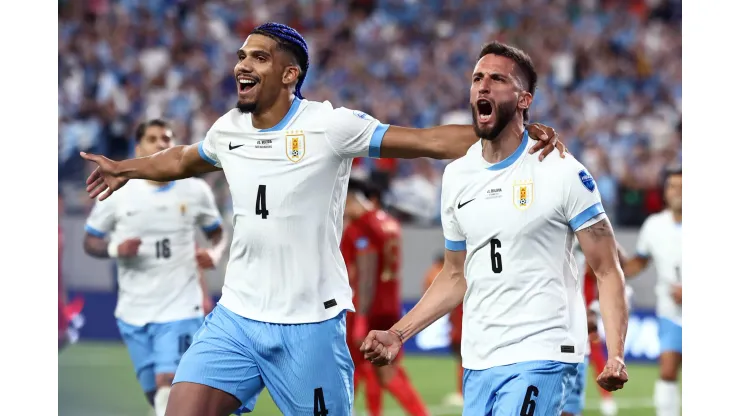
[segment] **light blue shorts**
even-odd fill
[[[587,377],[589,362],[589,357],[587,356],[582,363],[578,364],[577,369],[577,374],[574,380],[574,384],[567,397],[563,412],[579,415],[583,413],[585,407],[586,393]]]
[[[203,318],[193,318],[163,323],[150,323],[143,326],[137,326],[131,325],[119,319],[117,322],[121,336],[127,348],[139,382],[144,392],[156,391],[155,374],[174,373],[183,355],[190,345],[195,334],[203,323]]]
[[[549,361],[530,361],[503,366],[499,366],[484,370],[471,370],[465,369],[463,383],[464,406],[463,416],[549,416],[560,415],[577,373],[577,364]]]
[[[206,318],[203,326],[196,334],[192,345],[183,357],[173,383],[188,382],[206,385],[233,395],[241,402],[242,407],[237,413],[249,412],[253,410],[260,393],[265,386],[283,415],[319,415],[350,416],[354,394],[353,387],[354,367],[346,341],[346,311],[327,321],[307,324],[275,324],[256,321],[239,316],[219,304]]]
[[[682,326],[666,318],[660,317],[658,321],[658,325],[660,348],[661,354],[668,351],[682,353]]]

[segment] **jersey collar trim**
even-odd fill
[[[296,113],[301,105],[302,100],[296,97],[294,97],[293,101],[289,110],[282,120],[279,123],[272,127],[267,129],[257,130],[260,132],[270,132],[283,130]]]
[[[522,140],[520,144],[514,153],[513,153],[505,159],[499,162],[495,163],[491,165],[486,168],[488,170],[495,171],[504,169],[508,167],[514,163],[524,152],[527,146],[529,140],[528,133],[525,129]]]

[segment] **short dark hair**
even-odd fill
[[[523,51],[513,46],[496,41],[492,41],[483,46],[479,55],[478,60],[489,54],[508,58],[515,62],[517,69],[521,72],[525,79],[526,85],[523,86],[528,92],[534,96],[537,84],[537,74],[531,57]],[[525,109],[523,115],[525,123],[529,120],[529,109]]]
[[[675,175],[681,176],[682,174],[682,168],[679,164],[675,166],[670,166],[666,168],[663,172],[663,179],[664,187],[666,186],[668,181],[672,176],[677,176]]]
[[[665,169],[665,174],[668,178],[668,176],[677,175],[682,175],[682,167],[679,165],[675,166],[671,166]]]
[[[299,32],[293,28],[279,23],[270,22],[261,25],[254,29],[251,33],[269,37],[277,42],[278,49],[291,55],[301,70],[299,74],[295,89],[295,94],[298,98],[302,98],[301,88],[306,76],[309,66],[308,46],[305,40]]]
[[[136,143],[140,142],[146,132],[147,128],[152,127],[170,128],[169,122],[163,119],[156,118],[140,123],[135,130],[135,139]]]

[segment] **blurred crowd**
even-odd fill
[[[295,27],[306,37],[310,50],[311,67],[303,91],[306,98],[364,111],[387,123],[417,127],[470,122],[469,95],[470,75],[481,45],[494,38],[523,48],[533,58],[541,80],[534,101],[530,119],[555,127],[572,153],[587,166],[596,180],[608,211],[619,225],[639,225],[647,214],[661,209],[662,169],[681,162],[681,2],[668,0],[353,0],[59,0],[59,179],[68,206],[84,207],[81,185],[88,169],[75,152],[89,149],[118,159],[131,155],[135,123],[154,116],[171,119],[181,144],[200,141],[211,124],[236,103],[233,69],[236,52],[252,28],[266,21],[279,21]],[[384,201],[408,221],[426,224],[438,222],[440,181],[445,162],[423,159],[408,161],[356,159],[354,174],[371,178],[384,189]],[[223,176],[219,172],[206,178],[214,187],[225,214],[229,217],[230,200]]]

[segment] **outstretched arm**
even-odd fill
[[[429,157],[437,159],[455,159],[463,156],[472,145],[479,140],[472,125],[445,125],[436,127],[421,129],[408,128],[396,126],[390,126],[382,139],[380,150],[380,157],[387,158],[406,158]],[[552,128],[538,124],[531,124],[526,127],[531,137],[539,141],[529,152],[533,153],[544,147],[540,160],[557,147],[562,157],[567,150],[559,141],[559,136]]]
[[[215,171],[221,169],[209,162],[199,153],[199,144],[184,146],[176,146],[150,156],[120,161],[113,161],[103,156],[81,152],[82,157],[99,165],[87,180],[87,190],[92,199],[107,190],[100,198],[101,201],[107,198],[113,192],[121,187],[130,179],[145,179],[154,181],[163,182],[191,177],[200,174]]]
[[[605,215],[603,219],[590,226],[575,232],[587,261],[597,279],[599,295],[599,302],[605,328],[608,353],[609,357],[624,360],[624,346],[627,329],[628,317],[628,312],[625,295],[625,285],[623,272],[619,264],[619,256],[613,230],[608,219]]]
[[[395,332],[404,342],[408,339],[424,329],[443,316],[449,313],[463,301],[467,286],[463,273],[466,251],[458,251],[446,250],[443,269],[434,280],[429,288],[415,307],[392,327],[390,331]]]

